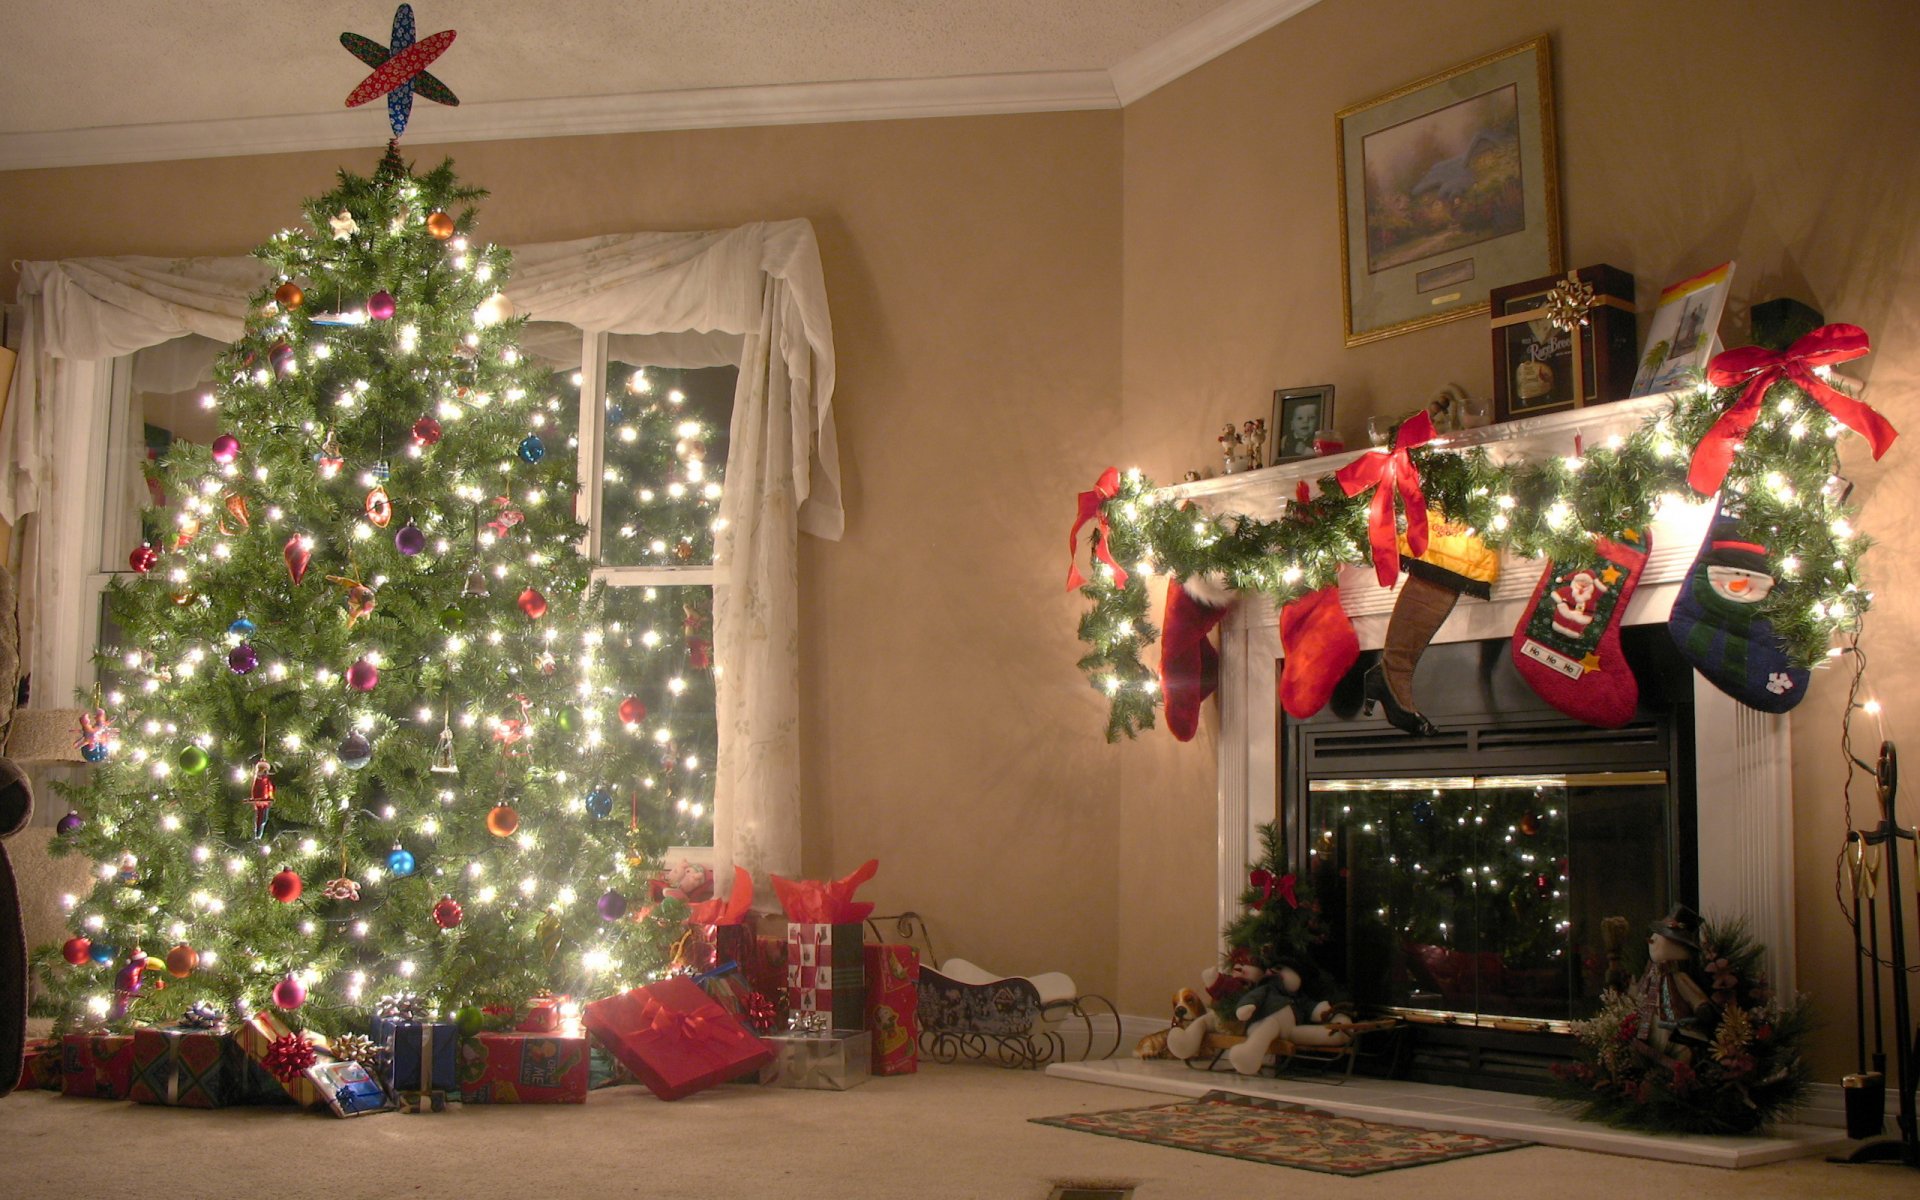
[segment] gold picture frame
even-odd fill
[[[1343,109],[1334,116],[1345,344],[1352,346],[1488,312],[1492,288],[1563,271],[1549,37],[1542,35]]]

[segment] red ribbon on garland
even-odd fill
[[[1735,450],[1759,416],[1767,391],[1777,382],[1791,381],[1842,424],[1867,437],[1877,461],[1898,437],[1895,428],[1872,408],[1822,382],[1811,368],[1849,361],[1866,355],[1871,347],[1865,330],[1850,324],[1831,324],[1815,329],[1794,342],[1784,353],[1751,346],[1723,352],[1710,362],[1707,373],[1708,383],[1720,388],[1745,385],[1741,396],[1719,419],[1696,448],[1690,464],[1689,485],[1704,496],[1718,491],[1731,465]]]
[[[1370,451],[1337,472],[1335,478],[1349,497],[1374,487],[1369,520],[1369,540],[1377,579],[1382,587],[1391,587],[1398,578],[1400,565],[1394,503],[1396,493],[1403,499],[1406,511],[1408,547],[1416,558],[1427,551],[1429,533],[1427,507],[1418,473],[1410,458],[1409,451],[1432,440],[1435,434],[1429,415],[1422,410],[1399,427],[1393,448]]]
[[[1124,587],[1129,576],[1112,557],[1109,547],[1111,531],[1104,509],[1106,502],[1118,496],[1120,475],[1117,468],[1109,467],[1099,477],[1093,489],[1078,493],[1077,518],[1070,532],[1070,568],[1066,586],[1069,591],[1082,587],[1086,581],[1077,564],[1079,531],[1090,519],[1097,523],[1098,535],[1094,548],[1095,556],[1113,570],[1115,587]]]
[[[1292,874],[1276,877],[1264,868],[1256,868],[1249,874],[1250,886],[1261,891],[1261,900],[1255,905],[1255,909],[1264,909],[1276,895],[1285,900],[1289,907],[1297,909],[1299,904],[1296,892],[1296,876]]]

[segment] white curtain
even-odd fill
[[[707,345],[741,346],[720,535],[716,543],[715,636],[719,730],[716,824],[717,876],[727,880],[736,862],[763,879],[766,873],[797,874],[800,867],[798,712],[797,531],[837,540],[844,526],[831,399],[834,381],[832,334],[817,244],[810,223],[798,219],[715,232],[617,235],[517,248],[508,297],[521,314],[617,336],[698,335]],[[84,481],[53,470],[73,436],[105,437],[73,417],[91,409],[97,362],[192,333],[227,343],[240,337],[248,298],[267,279],[264,264],[249,258],[169,260],[129,257],[23,263],[18,297],[26,312],[20,360],[0,438],[0,518],[85,510]],[[30,595],[42,606],[65,591],[88,564],[64,561],[84,539],[42,539],[41,561],[28,567]],[[73,649],[40,632],[24,635],[29,663],[50,663]]]

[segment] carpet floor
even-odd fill
[[[542,1199],[546,1197],[761,1197],[796,1200],[1044,1200],[1057,1182],[1133,1184],[1138,1200],[1341,1196],[1449,1200],[1551,1195],[1556,1200],[1611,1200],[1638,1195],[1784,1200],[1912,1195],[1917,1175],[1898,1167],[1841,1167],[1805,1160],[1735,1172],[1536,1147],[1349,1180],[1030,1124],[1030,1118],[1140,1107],[1145,1093],[987,1067],[931,1067],[914,1076],[881,1078],[843,1094],[727,1085],[669,1104],[634,1086],[596,1091],[585,1106],[458,1107],[442,1116],[386,1114],[349,1121],[253,1107],[204,1112],[24,1093],[0,1100],[0,1196],[15,1200],[190,1196],[204,1200],[271,1200],[427,1197]]]

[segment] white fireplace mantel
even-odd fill
[[[1788,718],[1749,710],[1697,675],[1694,696],[1700,907],[1709,917],[1743,916],[1754,936],[1769,948],[1769,976],[1789,995],[1795,984],[1791,767]],[[1259,852],[1257,826],[1278,817],[1279,743],[1275,669],[1282,656],[1274,608],[1264,597],[1248,595],[1221,625],[1217,915],[1223,928],[1235,915],[1250,863]],[[1576,435],[1591,449],[1653,417],[1673,401],[1672,395],[1659,395],[1446,435],[1448,446],[1484,445],[1496,461],[1574,453]],[[1711,505],[1676,496],[1662,504],[1651,531],[1651,553],[1624,619],[1627,625],[1665,622],[1711,516]],[[1274,519],[1303,480],[1314,481],[1359,456],[1362,450],[1164,488],[1165,498],[1190,500],[1210,512]],[[1521,618],[1542,569],[1541,563],[1503,554],[1499,578],[1488,601],[1464,597],[1432,641],[1441,643],[1509,637]],[[1370,568],[1350,567],[1340,573],[1341,597],[1364,649],[1380,648],[1398,589],[1380,589]]]

